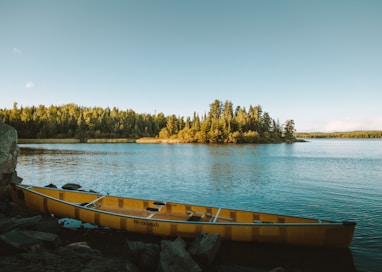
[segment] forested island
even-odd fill
[[[271,143],[296,142],[294,120],[288,120],[281,124],[270,116],[268,112],[264,112],[261,106],[250,106],[248,110],[240,106],[234,107],[231,101],[223,101],[215,100],[210,106],[209,111],[202,116],[194,113],[193,117],[181,117],[174,115],[166,116],[162,113],[155,114],[137,113],[133,109],[121,110],[117,108],[85,107],[74,104],[69,104],[57,106],[52,105],[48,107],[43,105],[27,107],[21,107],[15,102],[12,109],[0,109],[0,115],[2,122],[11,126],[17,130],[19,139],[80,139],[83,143],[90,139],[119,139],[123,138],[136,139],[147,137],[158,139],[172,139],[182,143]]]

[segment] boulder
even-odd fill
[[[156,271],[158,266],[160,254],[160,249],[159,245],[150,243],[144,243],[140,241],[129,241],[127,242],[129,254],[129,259],[133,261],[138,267],[144,271]]]
[[[45,232],[51,233],[58,234],[60,230],[62,225],[57,218],[54,217],[49,214],[45,214],[41,215],[41,220],[36,223],[35,228],[36,231]]]
[[[1,218],[0,221],[0,233],[6,232],[17,229],[23,229],[25,228],[34,227],[42,218],[41,214],[36,216],[25,218]]]
[[[61,243],[59,236],[55,234],[28,230],[13,230],[9,232],[0,235],[0,240],[7,244],[15,249],[18,249],[24,251],[34,251],[39,248],[43,245],[48,248],[58,248]]]
[[[15,171],[16,170],[17,158],[20,151],[17,142],[18,135],[16,130],[12,127],[1,122],[0,123],[0,199],[10,199],[9,184],[12,180],[15,181],[20,181]]]
[[[198,237],[194,239],[190,248],[189,252],[196,261],[203,267],[209,267],[213,264],[218,253],[221,245],[221,239],[220,234],[215,234],[201,233]]]
[[[186,271],[195,272],[201,272],[202,270],[198,264],[194,261],[189,253],[186,249],[186,244],[184,240],[178,237],[175,241],[163,240],[161,242],[161,248],[159,270],[161,272],[174,272],[181,271],[188,272]]]

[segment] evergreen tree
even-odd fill
[[[284,129],[284,138],[287,143],[290,143],[295,141],[295,135],[294,137],[295,129],[295,125],[293,120],[288,120],[285,122]]]

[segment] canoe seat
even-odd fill
[[[204,212],[201,212],[189,210],[187,211],[188,217],[186,220],[187,221],[203,221],[201,220],[208,216],[208,214]]]
[[[162,207],[166,205],[164,202],[160,202],[156,201],[152,203],[158,206],[156,207],[146,207],[146,210],[150,212],[150,214],[145,218],[151,218],[159,212],[162,208]]]
[[[153,204],[159,206],[165,206],[166,204],[166,202],[156,201],[154,201]]]
[[[195,221],[193,222],[201,221],[201,218],[203,217],[195,215],[191,215],[187,220],[188,221]]]

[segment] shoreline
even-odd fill
[[[185,142],[183,142],[179,139],[163,139],[151,137],[144,137],[140,138],[109,138],[87,139],[65,138],[52,138],[30,139],[23,139],[25,138],[18,139],[18,144],[69,144],[86,143],[90,144],[107,143],[126,143],[149,144],[188,144]],[[297,139],[293,142],[306,142],[306,140],[302,139]],[[260,143],[263,144],[273,144],[271,143]],[[249,143],[238,143],[240,144],[247,144]],[[231,144],[238,144],[236,143],[228,143]],[[252,143],[255,144],[261,144],[259,143]],[[278,143],[272,143],[275,144],[280,144]]]
[[[152,144],[168,144],[181,143],[181,141],[177,139],[163,139],[146,137],[136,139],[132,138],[109,138],[87,139],[82,140],[74,138],[57,138],[59,139],[52,138],[30,139],[18,139],[18,144],[68,144],[87,143],[91,144],[104,143],[129,143]]]

